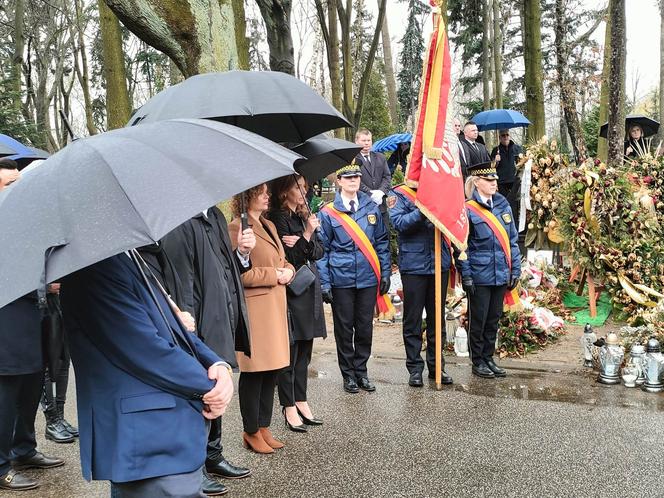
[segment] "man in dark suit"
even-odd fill
[[[33,489],[39,486],[38,481],[17,472],[24,469],[35,468],[45,469],[64,465],[63,460],[46,456],[36,450],[36,444],[34,424],[42,389],[43,369],[41,327],[41,313],[38,307],[36,293],[31,293],[16,300],[0,309],[0,391],[0,489],[19,491]],[[6,159],[0,159],[0,191],[4,188],[20,178],[16,162]]]
[[[382,214],[385,226],[389,228],[389,217],[385,200],[386,197],[391,188],[391,176],[389,167],[385,156],[381,153],[372,152],[372,134],[367,128],[361,128],[356,132],[355,139],[356,144],[362,146],[362,149],[355,159],[355,163],[359,164],[361,168],[361,180],[360,191],[361,191],[371,196],[372,201],[378,205]]]
[[[252,267],[248,256],[255,245],[254,233],[249,227],[238,239],[238,250],[232,249],[225,217],[217,207],[212,207],[178,227],[163,238],[161,242],[163,250],[172,263],[179,277],[182,290],[182,300],[176,303],[182,310],[191,313],[195,319],[198,336],[207,346],[221,356],[228,359],[232,367],[236,367],[235,351],[241,351],[250,356],[248,322],[243,286],[240,275]],[[247,477],[250,473],[249,469],[233,465],[223,457],[222,432],[222,419],[212,421],[207,448],[206,473],[225,478],[236,479]],[[206,475],[204,490],[222,485]]]
[[[140,263],[128,253],[122,253],[87,267],[64,278],[62,282],[61,300],[71,354],[76,374],[81,463],[84,479],[111,480],[114,498],[133,498],[155,496],[203,497],[201,488],[207,431],[205,419],[215,419],[224,412],[233,392],[230,367],[195,336],[184,329],[144,263]]]
[[[478,137],[479,133],[477,125],[474,122],[470,121],[465,124],[463,129],[464,137],[459,139],[459,151],[464,182],[467,177],[467,168],[473,165],[491,161],[487,148],[483,143],[478,142]]]

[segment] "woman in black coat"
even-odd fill
[[[323,248],[316,234],[318,220],[315,215],[310,215],[306,207],[305,193],[307,189],[304,177],[290,176],[277,179],[272,184],[271,208],[268,217],[275,225],[284,246],[287,261],[297,269],[307,264],[316,276],[316,280],[305,292],[297,296],[288,290],[287,297],[291,333],[290,366],[283,370],[278,379],[278,391],[286,426],[291,430],[297,432],[306,432],[306,425],[321,425],[322,421],[315,418],[307,402],[307,370],[311,359],[314,337],[326,337],[326,328],[322,302],[320,282],[314,262],[323,256]]]

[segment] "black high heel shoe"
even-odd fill
[[[304,416],[300,410],[296,407],[297,412],[300,417],[304,423],[304,424],[312,426],[318,426],[323,425],[323,420],[321,419],[312,418],[310,419]]]
[[[290,431],[303,433],[307,432],[307,430],[306,426],[302,424],[296,426],[291,424],[288,420],[286,416],[285,409],[285,407],[282,407],[282,413],[284,417],[285,424],[286,426]]]

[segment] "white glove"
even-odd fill
[[[385,196],[384,192],[380,190],[371,190],[371,197],[373,201],[374,202],[378,205],[382,204],[383,197]]]

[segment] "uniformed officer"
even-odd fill
[[[435,300],[434,251],[434,226],[416,206],[414,202],[416,191],[405,185],[401,185],[394,188],[387,202],[392,224],[398,233],[398,262],[403,288],[404,306],[403,337],[406,354],[406,366],[410,374],[409,385],[415,387],[423,386],[422,374],[424,367],[424,362],[421,357],[422,341],[422,311],[426,308],[426,323],[427,345],[426,360],[429,379],[435,379]],[[442,252],[442,302],[445,302],[451,258],[449,246],[443,238],[441,246]],[[443,362],[442,384],[451,384],[454,380],[445,373]]]
[[[506,375],[505,370],[497,366],[493,358],[499,319],[502,313],[506,291],[516,289],[520,274],[520,254],[518,246],[518,234],[510,206],[506,198],[497,192],[497,172],[490,162],[484,162],[468,168],[469,176],[466,182],[467,209],[470,227],[466,260],[457,260],[462,276],[462,283],[468,297],[469,329],[469,341],[473,374],[485,378],[501,377]]]
[[[368,379],[367,364],[371,352],[373,325],[373,312],[378,296],[384,296],[389,288],[390,265],[389,236],[379,209],[370,196],[359,191],[361,171],[358,165],[352,164],[337,170],[338,191],[333,202],[323,207],[319,213],[321,241],[324,249],[324,256],[316,262],[320,276],[323,301],[332,304],[335,337],[340,371],[343,377],[343,388],[350,393],[356,393],[361,389],[374,392],[376,386]]]

